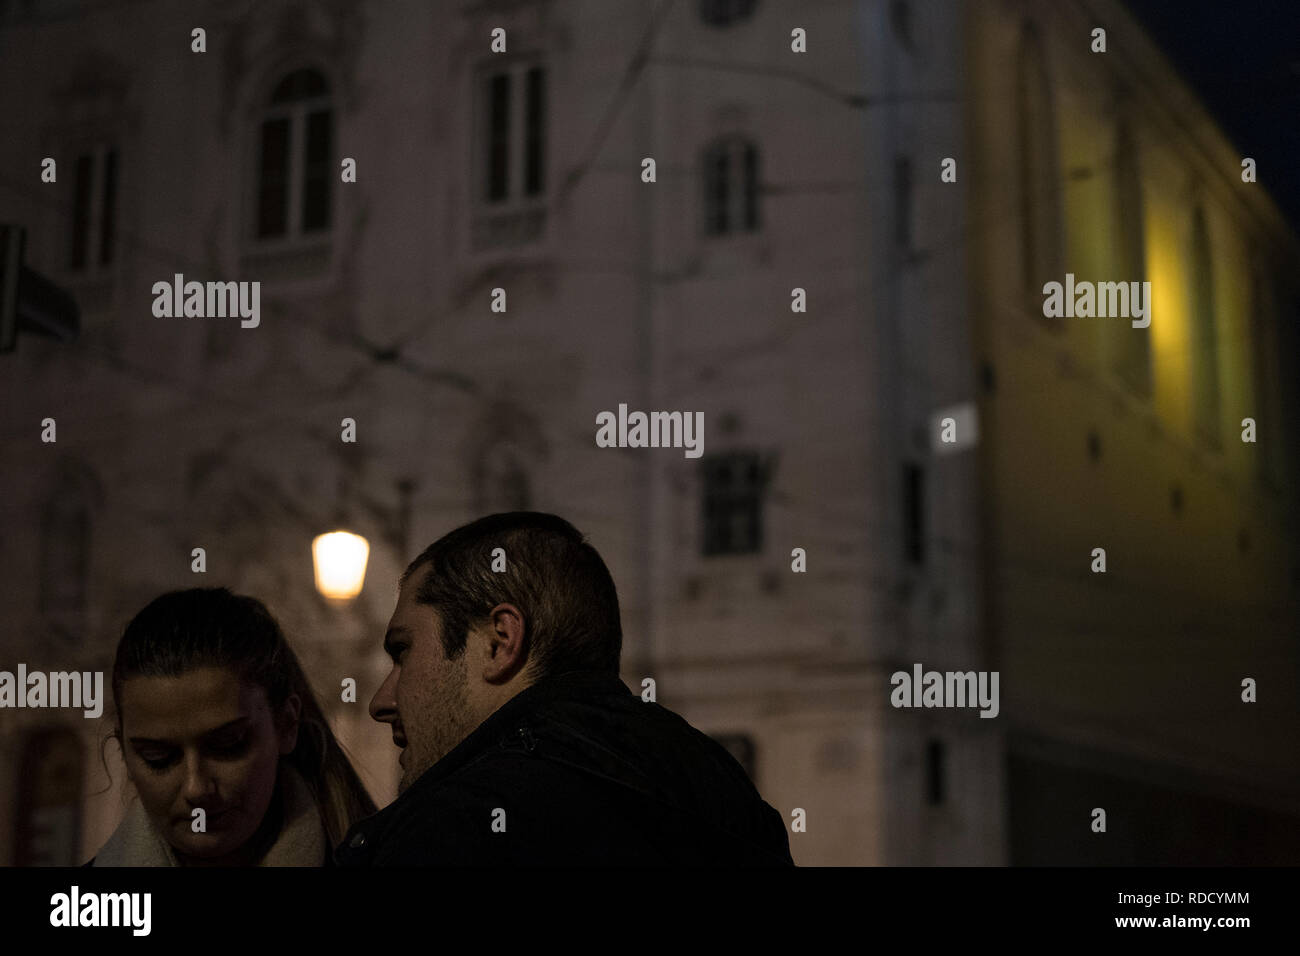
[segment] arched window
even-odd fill
[[[1143,197],[1138,149],[1127,120],[1121,120],[1116,133],[1115,166],[1113,259],[1114,281],[1125,283],[1146,281]],[[1151,395],[1151,368],[1149,328],[1134,328],[1131,323],[1113,322],[1108,326],[1115,340],[1113,355],[1115,370],[1122,380],[1143,397]]]
[[[1220,399],[1212,256],[1206,219],[1203,208],[1198,204],[1193,213],[1191,245],[1192,319],[1190,336],[1194,427],[1198,435],[1214,448],[1220,447]]]
[[[760,226],[758,198],[759,165],[757,148],[752,142],[739,135],[732,135],[717,140],[705,149],[702,160],[704,181],[704,229],[706,235],[722,235],[744,231],[756,231]]]
[[[1024,288],[1036,296],[1047,281],[1061,281],[1062,237],[1056,134],[1050,86],[1041,38],[1036,27],[1028,23],[1022,32],[1017,64],[1016,115],[1020,199],[1022,276]]]
[[[333,177],[333,116],[329,87],[324,77],[317,70],[301,69],[284,76],[273,91],[261,124],[258,148],[256,234],[259,239],[299,237],[327,231],[331,224],[331,185]]]

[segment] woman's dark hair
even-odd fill
[[[166,593],[153,600],[130,621],[117,647],[111,679],[116,715],[114,736],[122,743],[122,685],[133,677],[175,677],[204,666],[230,669],[241,682],[262,688],[277,719],[288,696],[296,694],[301,702],[297,745],[286,758],[304,778],[315,799],[331,846],[338,845],[353,822],[376,812],[375,805],[330,728],[298,660],[276,621],[261,601],[220,588],[197,588]]]

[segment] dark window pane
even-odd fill
[[[93,158],[89,155],[81,155],[76,162],[74,180],[74,197],[70,257],[70,269],[81,270],[86,267],[88,254],[89,228],[93,179]]]
[[[104,172],[103,210],[101,224],[100,264],[108,264],[112,262],[114,252],[115,210],[117,179],[117,150],[109,150],[106,154]]]
[[[329,228],[330,223],[330,193],[332,178],[331,154],[332,114],[327,109],[309,114],[307,121],[305,164],[303,186],[303,232]]]
[[[911,249],[913,239],[911,229],[913,214],[912,204],[913,196],[912,170],[910,159],[906,157],[897,157],[895,161],[895,199],[896,241],[900,249],[906,251]]]
[[[917,464],[905,464],[904,469],[903,492],[904,544],[905,558],[909,563],[919,565],[924,561],[924,517],[923,476],[922,469]]]
[[[940,805],[944,802],[945,794],[945,748],[943,742],[937,739],[930,739],[927,748],[926,774],[927,780],[927,797],[930,805]]]
[[[497,74],[489,79],[488,116],[488,165],[487,199],[491,201],[503,199],[507,196],[509,187],[509,133],[510,111],[510,77],[505,74]]]
[[[751,144],[746,144],[744,148],[744,174],[745,228],[752,231],[758,228],[758,164],[757,149]]]
[[[259,175],[258,237],[283,235],[287,229],[288,198],[289,122],[286,117],[263,122],[262,129]]]
[[[761,511],[763,484],[763,471],[756,455],[748,453],[717,457],[704,466],[703,545],[705,554],[749,553],[762,549]]]
[[[526,159],[525,182],[525,192],[529,195],[536,195],[542,191],[544,184],[545,140],[545,74],[541,68],[532,68],[527,75]]]
[[[272,105],[323,96],[328,94],[328,85],[322,75],[315,70],[303,69],[294,72],[285,77],[277,86],[271,97]]]
[[[719,146],[711,150],[706,157],[705,165],[706,185],[706,233],[713,235],[724,234],[728,229],[727,205],[728,201],[727,163],[727,155],[724,147]]]

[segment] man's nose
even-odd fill
[[[395,723],[398,718],[395,696],[397,670],[394,666],[384,682],[376,692],[369,704],[369,715],[376,721],[388,723]]]

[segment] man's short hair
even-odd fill
[[[618,674],[622,637],[617,592],[611,576],[599,554],[571,524],[556,515],[534,512],[511,512],[484,517],[442,536],[411,562],[400,580],[403,587],[426,565],[431,568],[414,596],[417,602],[435,607],[442,619],[442,640],[446,657],[454,660],[464,652],[470,628],[486,622],[492,608],[501,603],[514,604],[523,613],[529,665],[534,680],[578,670]],[[506,571],[493,571],[493,549],[504,549]]]

